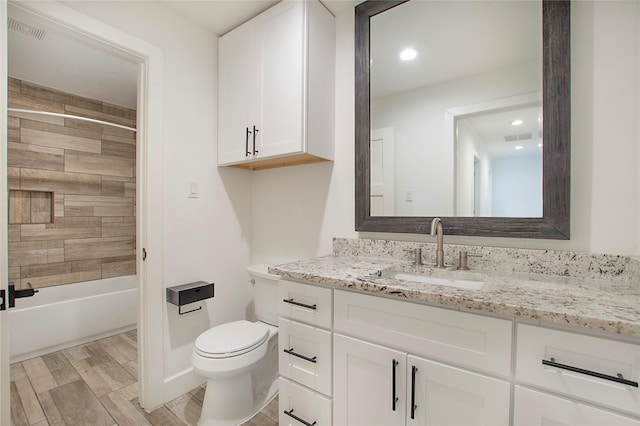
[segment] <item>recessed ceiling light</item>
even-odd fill
[[[517,145],[516,147],[515,145],[515,150],[522,150],[524,147],[521,145]]]
[[[540,148],[543,146],[542,143],[538,143],[538,145],[536,145]]]
[[[523,124],[524,122],[524,121],[520,119],[517,119],[511,122],[512,127],[513,126],[518,126]]]
[[[417,57],[417,53],[418,53],[415,49],[411,48],[405,48],[400,54],[400,59],[404,61],[409,61],[413,60]]]

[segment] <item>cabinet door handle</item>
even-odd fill
[[[258,153],[260,151],[256,150],[256,137],[258,130],[254,124],[253,129],[253,153],[254,155]]]
[[[246,131],[245,146],[245,150],[246,154],[245,155],[246,157],[252,154],[251,153],[249,150],[249,135],[251,132],[248,127],[246,127]]]
[[[315,421],[312,423],[308,422],[301,418],[296,415],[293,414],[294,410],[292,409],[288,411],[286,410],[282,411],[288,416],[307,426],[312,426],[316,425],[317,422]]]
[[[583,374],[590,376],[612,381],[634,387],[638,388],[638,382],[625,379],[621,373],[616,376],[607,375],[589,370],[587,370],[572,366],[555,362],[555,358],[550,358],[550,360],[542,360],[542,364],[552,367],[566,370]]]
[[[392,411],[396,411],[396,404],[398,400],[397,394],[396,391],[396,370],[399,363],[396,359],[393,359],[392,362]]]
[[[299,354],[294,351],[294,347],[289,349],[282,350],[286,353],[305,360],[312,363],[317,363],[316,355],[312,358]]]
[[[411,391],[411,419],[415,419],[415,411],[417,407],[415,404],[415,392],[416,374],[418,370],[416,366],[412,366]]]
[[[317,309],[317,305],[316,304],[310,305],[299,302],[297,302],[292,298],[288,299],[283,299],[283,302],[291,304],[298,306],[304,307],[310,309],[315,310]]]

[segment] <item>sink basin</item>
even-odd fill
[[[451,273],[452,276],[434,276],[430,274],[420,273],[414,273],[390,270],[386,271],[382,271],[382,276],[386,278],[430,284],[474,290],[480,290],[485,282],[479,280],[464,278],[459,278],[455,276],[455,273]],[[442,275],[446,275],[448,273],[443,271]]]

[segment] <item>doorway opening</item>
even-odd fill
[[[6,25],[7,19],[14,9],[40,17],[46,22],[73,35],[84,43],[112,53],[131,62],[135,71],[136,87],[135,91],[138,127],[135,166],[137,177],[134,185],[136,189],[135,214],[134,261],[137,272],[135,278],[138,296],[136,302],[138,356],[139,400],[142,407],[152,409],[163,404],[163,375],[157,373],[162,371],[162,304],[152,302],[162,299],[162,229],[161,225],[162,161],[162,71],[163,57],[160,49],[63,5],[45,2],[4,5],[2,26],[4,35],[8,32]],[[4,332],[0,343],[4,349],[0,351],[0,404],[3,414],[0,423],[8,419],[4,414],[9,412],[8,376],[9,355],[6,349],[8,340]],[[10,330],[7,312],[1,312],[0,317],[0,328],[4,331]],[[3,135],[0,148],[7,149],[7,124],[3,120]],[[10,239],[5,228],[0,243],[7,248]],[[2,48],[2,61],[6,64],[9,55],[5,44]],[[149,255],[145,261],[135,255],[144,249]],[[7,226],[7,209],[3,208],[3,227]],[[5,101],[0,106],[1,112],[6,117],[7,105]],[[7,274],[4,270],[2,288],[6,289]],[[9,174],[3,158],[3,169]],[[7,74],[0,75],[6,83]],[[156,213],[152,216],[148,214],[151,209]],[[7,196],[7,192],[3,192],[3,199]],[[154,376],[148,373],[154,371]]]

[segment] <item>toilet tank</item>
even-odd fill
[[[262,264],[250,266],[247,268],[251,281],[254,286],[254,312],[257,319],[272,325],[277,326],[278,318],[278,281],[280,276],[268,273],[268,265]]]

